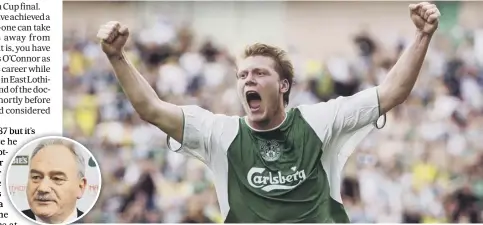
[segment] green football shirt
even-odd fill
[[[175,151],[197,158],[206,164],[212,172],[221,212],[226,223],[345,223],[350,222],[342,204],[341,193],[341,175],[344,164],[355,148],[372,129],[380,114],[377,90],[375,87],[358,93],[350,97],[342,97],[326,102],[310,105],[303,105],[287,110],[285,120],[276,128],[269,130],[256,130],[247,123],[245,117],[229,116],[212,113],[197,106],[182,106],[184,117],[184,128],[182,146]]]

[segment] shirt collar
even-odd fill
[[[77,210],[75,207],[74,210],[65,221],[62,222],[62,224],[66,224],[74,222],[77,218]],[[38,217],[35,215],[36,222],[37,221],[41,222],[47,224],[48,224],[48,223],[42,220]]]

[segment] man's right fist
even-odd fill
[[[128,28],[122,25],[116,21],[111,21],[101,26],[98,32],[97,36],[100,40],[102,49],[108,57],[119,56],[122,54],[123,48],[128,38],[129,34]]]

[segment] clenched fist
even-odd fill
[[[97,36],[101,41],[101,45],[102,49],[108,57],[116,56],[120,56],[122,53],[124,45],[125,45],[129,35],[129,31],[127,27],[122,25],[116,21],[111,21],[101,26],[98,32]]]
[[[417,29],[424,34],[432,35],[438,27],[439,19],[441,15],[439,11],[435,5],[427,2],[423,2],[418,4],[410,4],[409,7],[410,12],[410,16]]]

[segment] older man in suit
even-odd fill
[[[30,208],[21,212],[33,220],[50,224],[65,224],[75,222],[84,213],[76,207],[77,200],[83,196],[87,182],[85,176],[85,161],[80,151],[76,149],[73,143],[65,139],[55,138],[42,141],[34,150],[31,156],[31,160],[27,188],[26,192]]]

